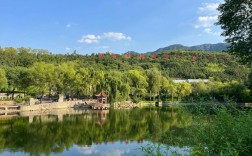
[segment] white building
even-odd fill
[[[209,82],[209,79],[185,79],[183,80],[171,80],[175,83],[182,83],[186,82],[191,83],[197,83],[202,82],[206,83]]]
[[[182,83],[187,82],[187,80],[171,80],[175,83]]]

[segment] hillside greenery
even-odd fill
[[[79,54],[75,51],[70,54],[52,54],[46,50],[42,50],[25,48],[16,48],[9,47],[7,48],[0,48],[0,87],[2,91],[8,91],[10,95],[16,91],[35,97],[43,95],[55,95],[62,94],[78,98],[91,98],[102,90],[109,95],[109,102],[123,101],[132,99],[149,100],[176,101],[184,101],[213,100],[225,101],[228,97],[236,101],[243,102],[251,101],[251,73],[248,67],[238,63],[239,58],[234,57],[222,52],[212,52],[175,50],[157,53],[154,60],[151,55],[145,55],[141,58],[136,54],[131,54],[130,58],[125,57],[125,55],[116,55],[116,59],[112,53],[104,53],[101,58],[98,54],[84,55]],[[172,79],[209,79],[210,83],[173,83]]]

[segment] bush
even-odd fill
[[[192,144],[197,145],[193,147],[192,152],[193,156],[196,152],[199,155],[252,155],[252,111],[250,110],[245,111],[241,110],[237,110],[236,108],[232,107],[226,107],[215,107],[215,114],[211,114],[210,116],[206,116],[205,112],[198,116],[194,119],[194,123],[196,123],[186,130],[187,134],[192,137],[191,140]]]
[[[137,97],[135,97],[132,99],[134,103],[138,103],[141,102],[141,99]]]
[[[22,98],[16,98],[13,100],[17,103],[21,103],[25,100]]]
[[[24,101],[29,101],[31,97],[32,96],[26,96],[25,98],[24,96]]]

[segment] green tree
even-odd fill
[[[32,87],[33,88],[43,97],[44,94],[46,93],[50,93],[53,86],[55,86],[55,69],[53,64],[49,64],[44,62],[37,62],[39,63],[35,63],[29,70],[29,76],[31,81]]]
[[[74,62],[65,62],[67,63],[60,64],[57,66],[57,70],[55,70],[56,74],[56,76],[55,85],[57,89],[57,93],[60,94],[67,94],[69,95],[73,93],[74,86],[77,82],[76,81],[75,74],[76,76],[76,63]],[[79,81],[83,81],[81,80],[76,80]],[[80,85],[80,84],[81,83],[77,84]]]
[[[227,37],[226,42],[230,44],[230,46],[228,49],[231,53],[241,57],[242,61],[245,63],[251,63],[252,57],[252,23],[251,25],[252,17],[252,1],[250,0],[225,0],[224,3],[219,6],[218,9],[220,11],[219,20],[217,24],[221,26],[221,28],[225,31],[221,34],[226,37]]]
[[[29,79],[29,72],[28,68],[26,68],[20,67],[19,76],[20,76],[18,82],[18,87],[20,91],[21,89],[24,93],[25,96],[27,91],[27,90],[31,84],[30,80]]]
[[[122,101],[128,100],[130,92],[130,87],[128,83],[125,83],[121,84],[121,85],[119,89],[120,93],[120,97],[119,100]]]
[[[73,91],[77,94],[78,98],[80,95],[90,95],[90,84],[89,73],[88,69],[84,68],[81,68],[77,70],[75,76],[74,74],[73,82],[74,80],[73,84],[74,83],[72,87],[73,87]]]
[[[148,83],[148,89],[150,93],[150,96],[152,96],[152,101],[153,99],[154,101],[153,96],[154,98],[157,94],[158,95],[159,92],[161,88],[161,84],[162,76],[159,70],[155,68],[153,69],[151,69],[147,71]]]
[[[252,67],[250,70],[250,73],[248,77],[248,83],[249,89],[251,89],[252,91]]]
[[[17,50],[15,48],[11,47],[8,47],[4,49],[0,49],[0,61],[1,65],[10,66],[12,67],[17,66],[18,62],[18,57]]]
[[[129,83],[131,87],[131,94],[137,96],[141,96],[145,95],[147,90],[145,89],[148,87],[147,78],[144,74],[144,73],[141,72],[137,70],[128,70],[126,74],[129,79]]]
[[[116,71],[112,70],[113,71],[110,71],[105,74],[103,84],[104,84],[104,88],[109,94],[109,95],[108,99],[110,103],[115,103],[113,102],[119,101],[120,95],[120,88],[122,84],[121,78],[122,76],[121,72]]]
[[[174,88],[172,93],[174,98],[175,96],[179,102],[180,100],[181,102],[182,98],[183,98],[190,95],[192,92],[192,87],[190,83],[184,82],[186,83],[177,83],[175,84],[175,88]]]
[[[162,94],[164,99],[162,100],[168,100],[168,96],[173,94],[172,93],[172,92],[174,84],[173,84],[171,80],[163,76],[162,75],[161,82],[161,94]]]
[[[24,78],[23,80],[24,77],[22,77],[26,69],[27,68],[16,66],[18,67],[7,67],[6,70],[6,76],[8,80],[8,88],[12,90],[12,100],[14,97],[14,93],[17,88],[20,88],[21,89],[23,85],[24,81],[23,82]]]
[[[1,89],[6,89],[7,87],[7,81],[6,74],[4,70],[0,68],[0,89],[3,90]]]
[[[202,80],[201,82],[195,83],[192,84],[193,90],[193,94],[196,96],[203,96],[207,94],[208,94],[208,90],[209,92],[207,84],[205,84]]]
[[[35,55],[36,54],[31,53],[31,49],[30,48],[26,48],[22,47],[17,49],[18,50],[18,54],[19,56],[18,61],[19,65],[25,67],[29,67],[34,63],[36,58]]]

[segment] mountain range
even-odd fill
[[[199,51],[218,52],[226,51],[228,46],[230,45],[226,43],[218,43],[216,44],[204,44],[192,46],[186,46],[179,44],[174,44],[166,47],[160,48],[155,51],[143,53],[146,54],[155,53],[159,53],[170,50],[188,50]],[[136,54],[136,53],[138,54],[139,53],[134,51],[130,51],[126,53]]]
[[[228,44],[226,43],[218,43],[216,44],[204,44],[193,46],[185,46],[180,44],[176,44],[172,45],[162,48],[157,49],[157,50],[153,52],[156,53],[157,53],[169,50],[192,50],[209,51],[218,51],[218,52],[222,51],[226,51],[228,46]]]

